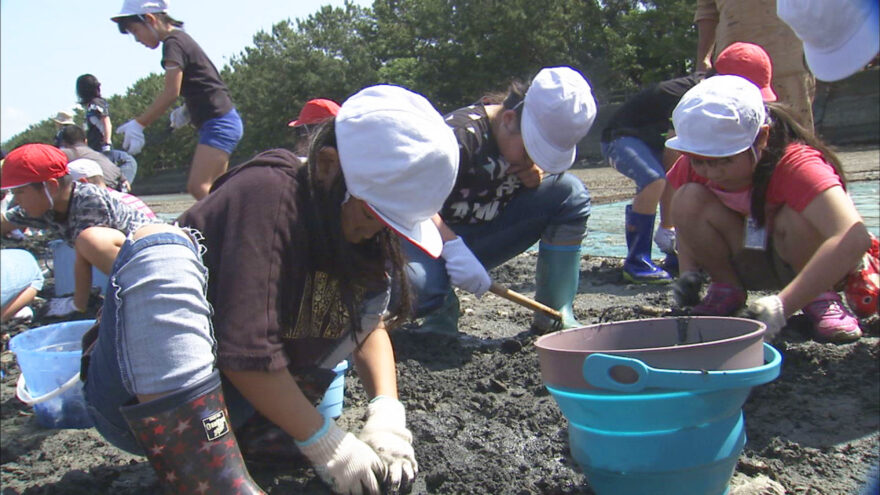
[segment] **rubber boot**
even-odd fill
[[[670,276],[674,277],[679,274],[679,262],[677,254],[673,252],[674,253],[667,253],[665,259],[661,262],[661,266]]]
[[[535,312],[532,324],[532,330],[539,334],[544,334],[549,332],[567,328],[573,328],[581,326],[574,316],[573,311],[573,301],[579,287],[581,251],[580,245],[564,246],[547,244],[542,241],[539,245],[539,252],[536,270],[536,288],[535,299],[547,306],[559,310],[562,315],[561,323],[541,312]]]
[[[191,386],[154,400],[120,409],[136,439],[156,472],[161,486],[166,494],[197,493],[228,494],[264,494],[248,473],[236,439],[231,429],[218,370],[210,376]]]
[[[459,299],[451,286],[441,306],[424,317],[422,323],[419,327],[419,331],[430,332],[435,332],[453,334],[458,332],[458,323],[460,315],[460,306]]]
[[[632,211],[632,205],[626,205],[626,239],[628,250],[628,255],[624,263],[623,272],[624,278],[630,282],[662,284],[670,283],[673,279],[666,271],[654,264],[651,259],[652,239],[655,215],[640,214]]]

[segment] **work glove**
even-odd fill
[[[385,465],[374,450],[368,445],[350,433],[341,430],[331,418],[326,418],[320,430],[304,442],[296,442],[297,447],[311,462],[320,478],[336,493],[359,495],[363,493],[380,494],[379,480],[385,479]]]
[[[133,118],[115,130],[117,134],[124,134],[123,147],[127,152],[133,155],[138,154],[143,148],[145,144],[145,139],[143,131],[144,127]]]
[[[418,471],[418,467],[412,445],[412,434],[405,426],[405,410],[403,404],[396,399],[379,395],[368,404],[368,418],[359,438],[376,451],[386,467],[387,473],[385,480],[386,489],[391,493],[408,492]]]
[[[654,235],[653,239],[655,243],[661,251],[667,254],[675,254],[675,246],[676,236],[674,228],[673,229],[669,229],[659,226]]]
[[[703,276],[698,272],[692,271],[684,273],[676,280],[672,284],[673,299],[678,307],[691,307],[700,303],[700,293],[703,283]]]
[[[764,335],[764,341],[770,341],[775,338],[787,322],[784,311],[783,303],[779,297],[775,295],[763,297],[749,304],[743,313],[744,317],[760,321],[766,324],[767,328]]]
[[[49,301],[48,310],[45,316],[58,317],[68,315],[75,312],[82,312],[83,310],[78,309],[75,304],[73,295],[68,297],[54,298]]]
[[[178,107],[171,112],[169,117],[170,121],[170,125],[174,130],[179,129],[184,127],[190,123],[190,116],[186,106],[182,105],[183,106]]]
[[[441,256],[445,260],[447,272],[453,285],[472,293],[479,297],[483,295],[491,286],[491,280],[486,270],[460,237],[456,237],[455,239],[445,242],[442,249]]]
[[[106,153],[112,150],[112,145],[109,143],[104,143],[101,148],[102,153]]]

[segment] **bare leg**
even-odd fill
[[[187,186],[187,190],[197,201],[207,196],[214,181],[227,170],[229,159],[229,154],[224,151],[218,149],[204,144],[198,144],[196,150],[190,170]]]

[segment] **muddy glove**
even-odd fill
[[[446,263],[446,270],[453,285],[472,293],[479,297],[487,291],[492,283],[488,273],[472,252],[466,245],[460,236],[455,239],[445,242],[441,254]]]
[[[133,119],[120,126],[116,131],[117,134],[124,134],[123,147],[127,152],[133,155],[138,154],[143,148],[145,144],[145,139],[143,131],[144,127],[134,119]]]
[[[700,293],[703,282],[701,273],[691,271],[683,274],[676,280],[672,284],[673,297],[676,304],[680,307],[690,307],[699,304],[700,300]]]
[[[380,494],[379,480],[385,479],[385,466],[374,450],[352,434],[341,430],[331,418],[325,418],[324,423],[318,431],[308,439],[302,442],[296,441],[296,445],[312,464],[320,478],[336,493],[349,494]]]
[[[405,410],[403,404],[396,399],[380,395],[371,400],[368,406],[368,418],[359,438],[374,449],[387,467],[386,488],[393,493],[400,491],[407,492],[411,486],[418,471],[418,467],[412,445],[412,434],[405,426]]]
[[[672,229],[668,229],[661,226],[655,232],[653,239],[655,243],[661,251],[667,254],[675,254],[675,244],[676,236],[674,228]]]
[[[743,314],[747,318],[758,320],[766,324],[767,328],[764,337],[764,341],[771,341],[781,330],[786,324],[786,319],[783,304],[780,298],[775,295],[763,297],[748,305]]]
[[[83,312],[83,310],[78,309],[75,304],[73,296],[54,298],[49,301],[49,308],[45,316],[57,317],[64,316],[76,312]]]
[[[177,108],[171,112],[169,117],[170,121],[170,125],[172,129],[179,129],[184,127],[190,123],[190,116],[186,106],[184,105]]]

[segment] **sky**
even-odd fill
[[[58,111],[72,111],[77,105],[75,81],[81,74],[94,74],[101,83],[102,97],[122,94],[138,80],[152,73],[160,73],[161,47],[151,50],[139,44],[129,35],[122,35],[110,18],[120,11],[124,0],[0,0],[0,142],[4,142],[36,123],[55,116]],[[219,70],[252,43],[253,35],[261,30],[269,32],[275,23],[285,20],[305,19],[324,5],[342,7],[342,0],[169,0],[169,15],[185,23],[186,30],[201,46]],[[354,0],[354,4],[370,8],[372,0]]]

